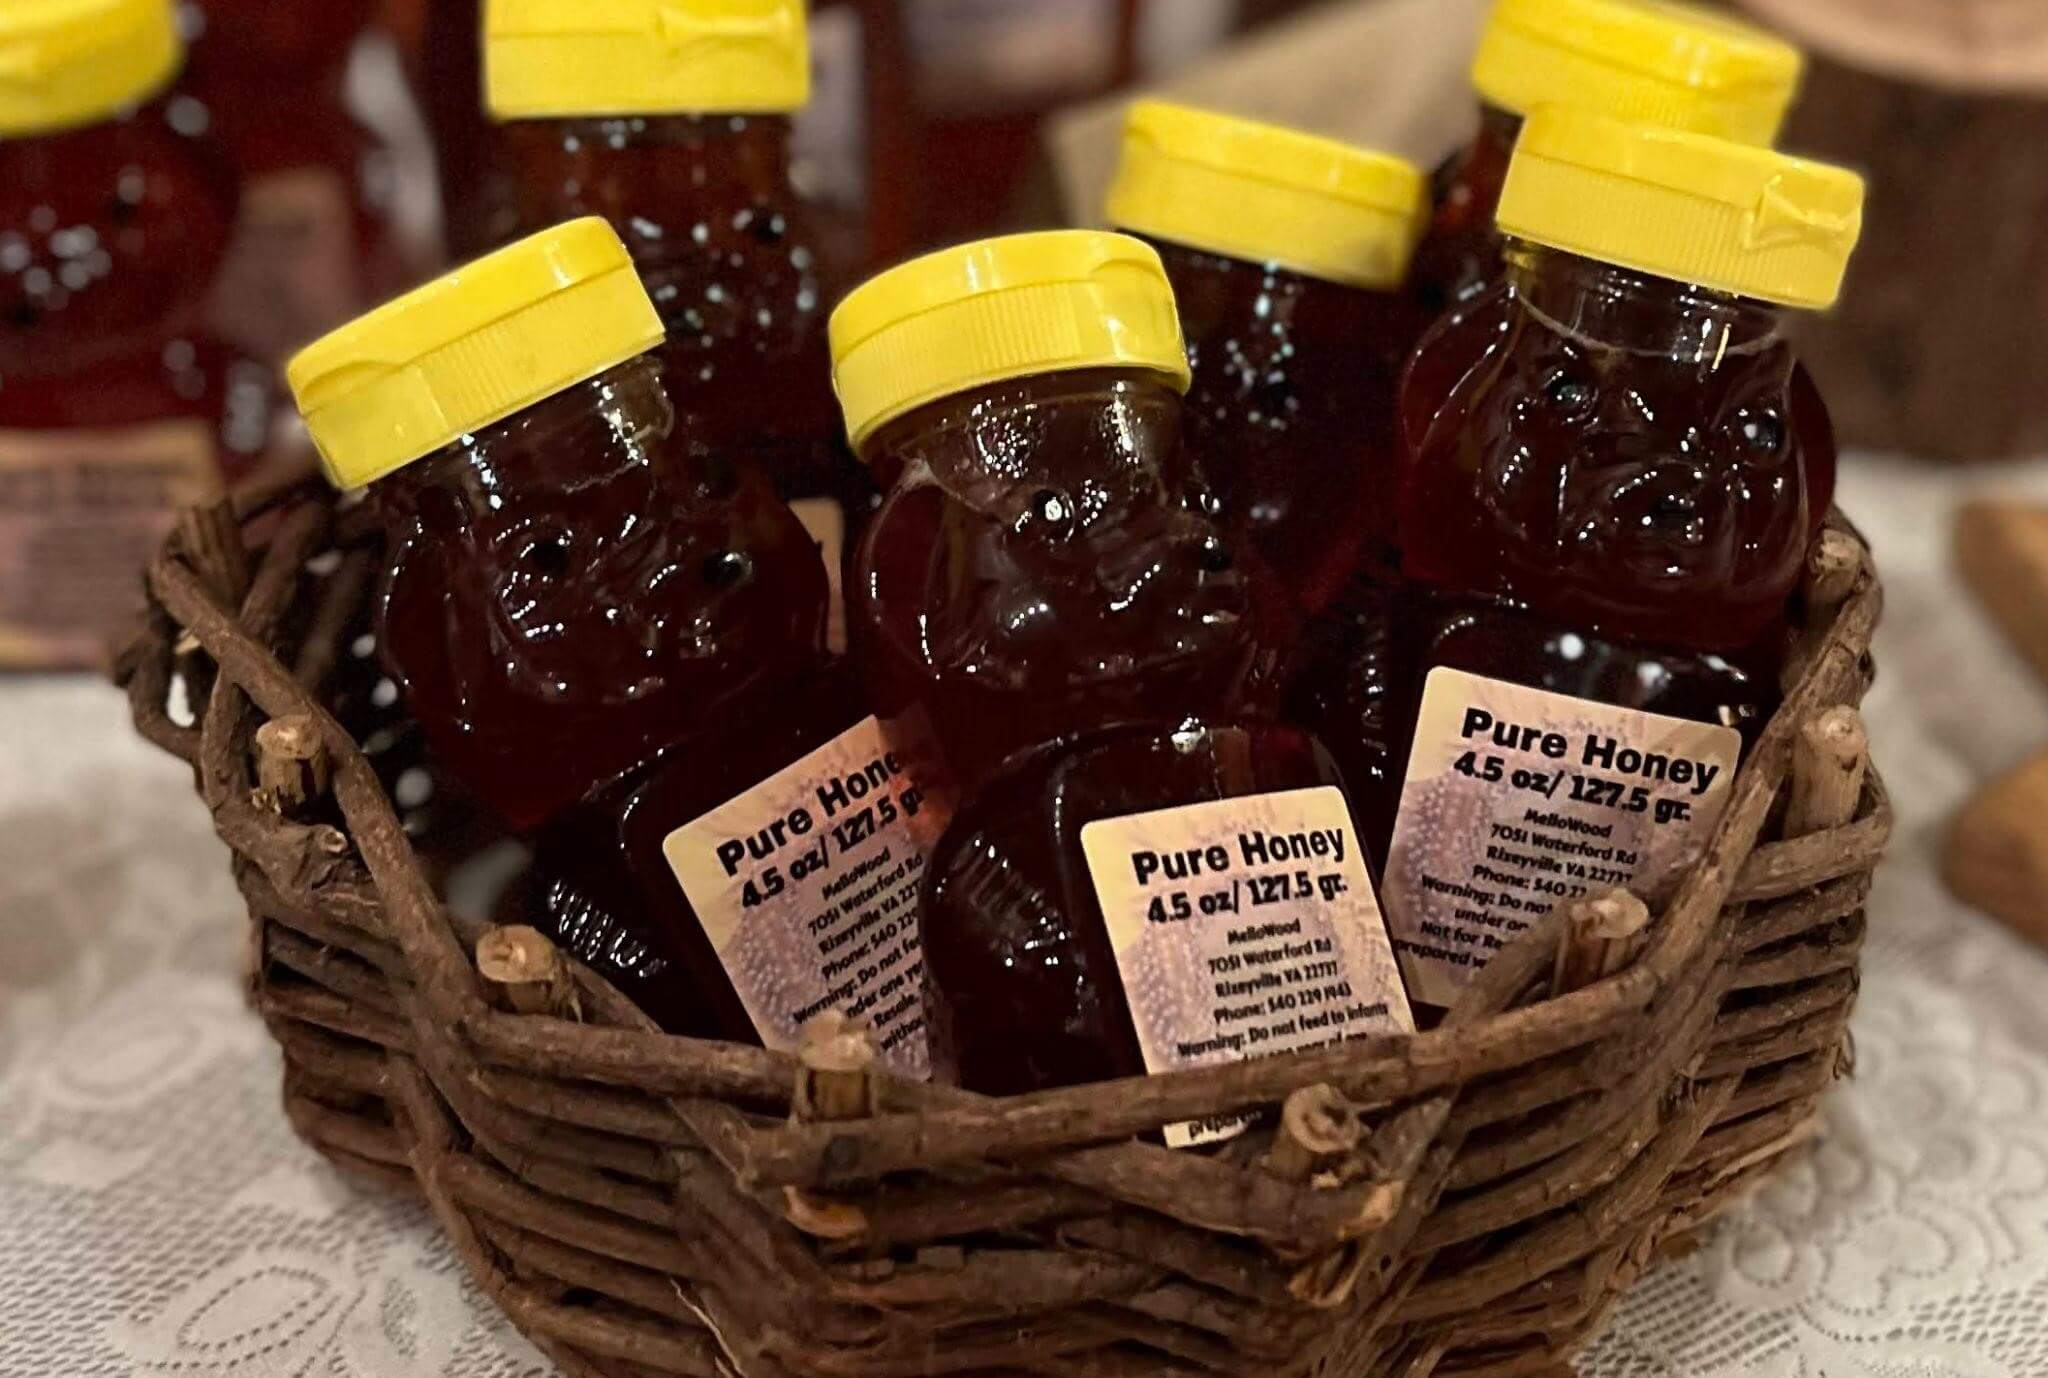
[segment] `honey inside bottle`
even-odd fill
[[[968,791],[1014,753],[1121,721],[1167,722],[1230,710],[1241,694],[1253,647],[1250,594],[1224,533],[1184,462],[1181,397],[1188,371],[1170,290],[1156,253],[1131,237],[1071,231],[1015,236],[939,252],[885,273],[851,294],[832,319],[839,391],[862,459],[896,477],[856,552],[848,598],[855,650],[881,713],[926,721],[959,786]]]
[[[1632,122],[1660,125],[1763,146],[1773,142],[1797,90],[1804,62],[1797,50],[1765,31],[1715,10],[1672,0],[1500,0],[1488,18],[1471,74],[1482,101],[1475,135],[1436,173],[1432,221],[1415,260],[1412,291],[1430,317],[1500,280],[1503,258],[1494,218],[1518,135],[1527,116],[1542,104],[1566,105]]]
[[[792,1045],[801,1005],[838,1006],[838,985],[801,943],[833,935],[832,923],[796,934],[820,914],[815,891],[892,846],[903,873],[877,877],[875,904],[914,884],[923,853],[908,835],[917,813],[857,695],[837,684],[823,647],[827,581],[811,539],[760,471],[682,443],[657,356],[663,328],[615,231],[595,217],[549,230],[476,262],[330,336],[293,360],[291,382],[338,486],[365,486],[388,535],[376,641],[437,758],[512,827],[534,839],[553,933],[672,1031]],[[812,864],[809,844],[863,812],[868,821]],[[921,1008],[903,1013],[906,1071],[922,1059]],[[838,914],[851,926],[869,915],[849,901]],[[821,789],[837,808],[807,802]]]
[[[1525,128],[1499,211],[1509,248],[1506,283],[1471,312],[1447,317],[1422,343],[1403,404],[1420,440],[1404,482],[1401,534],[1406,572],[1414,583],[1399,624],[1397,710],[1407,762],[1385,875],[1388,908],[1416,998],[1442,1006],[1500,942],[1562,899],[1613,883],[1655,892],[1712,831],[1743,745],[1776,706],[1791,594],[1832,495],[1836,455],[1825,411],[1784,335],[1789,310],[1823,308],[1834,299],[1860,227],[1862,185],[1852,173],[1729,142],[1546,107]],[[1384,826],[1397,804],[1389,795],[1374,808]]]
[[[832,391],[825,319],[836,287],[823,255],[820,216],[791,181],[791,119],[810,97],[807,22],[801,0],[699,0],[594,4],[584,0],[491,0],[485,11],[486,94],[509,168],[519,229],[529,232],[574,216],[602,215],[625,240],[668,331],[662,351],[682,441],[762,466],[819,541],[835,591],[833,641],[841,645],[837,593],[844,550],[868,515],[873,491],[845,447]]]
[[[1424,322],[1400,291],[1421,226],[1425,185],[1418,169],[1393,156],[1278,127],[1152,100],[1135,104],[1126,121],[1122,158],[1106,204],[1108,219],[1158,249],[1175,293],[1193,371],[1185,422],[1188,445],[1221,505],[1231,538],[1277,575],[1298,615],[1313,616],[1359,571],[1390,574],[1398,438],[1393,419],[1397,376]]]
[[[169,0],[15,0],[0,10],[0,176],[0,668],[51,668],[95,665],[105,644],[140,607],[136,576],[181,507],[216,497],[222,482],[252,470],[266,445],[269,395],[263,379],[238,376],[232,356],[206,329],[207,290],[229,243],[238,192],[232,169],[201,136],[191,106],[170,91],[184,54]]]

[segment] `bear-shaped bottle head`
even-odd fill
[[[759,469],[739,459],[683,450],[672,438],[673,418],[653,358],[642,358],[517,416],[480,440],[459,443],[375,488],[390,526],[407,534],[391,562],[384,602],[387,653],[404,672],[413,707],[494,732],[560,731],[589,725],[604,735],[676,738],[757,684],[808,666],[822,651],[826,577],[815,546]]]
[[[1501,293],[1486,309],[1426,342],[1423,350],[1473,358],[1462,370],[1421,362],[1410,375],[1457,376],[1410,458],[1404,527],[1411,565],[1434,582],[1514,598],[1543,613],[1614,633],[1717,647],[1745,644],[1782,611],[1831,488],[1834,455],[1825,415],[1771,308],[1707,294],[1681,302],[1675,284],[1660,302],[1614,303],[1561,320],[1534,294]]]

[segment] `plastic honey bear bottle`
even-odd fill
[[[1527,122],[1499,205],[1509,274],[1498,312],[1446,321],[1424,341],[1405,404],[1421,438],[1403,488],[1404,563],[1415,584],[1398,661],[1415,669],[1406,770],[1383,890],[1413,997],[1443,1006],[1503,941],[1559,901],[1604,885],[1627,884],[1650,896],[1703,844],[1725,804],[1744,741],[1776,705],[1789,599],[1832,492],[1836,456],[1824,407],[1799,369],[1784,332],[1787,313],[1833,303],[1861,226],[1862,184],[1855,174],[1752,147],[1545,106]],[[1456,380],[1442,392],[1418,384],[1431,376]]]
[[[230,397],[230,360],[203,330],[207,289],[228,245],[237,197],[232,172],[213,150],[174,128],[163,96],[183,57],[169,0],[12,0],[0,8],[0,668],[88,666],[141,602],[137,575],[179,509],[216,494],[222,481],[252,467],[265,442],[263,396],[247,412]]]
[[[792,116],[810,97],[807,23],[802,0],[489,0],[485,13],[486,91],[513,176],[519,223],[528,232],[581,214],[606,217],[626,242],[668,330],[663,355],[684,441],[763,465],[821,547],[834,592],[831,642],[843,647],[838,590],[845,548],[870,512],[873,491],[845,448],[832,389],[825,321],[832,290],[822,263],[819,217],[791,181]]]
[[[1475,139],[1438,172],[1432,225],[1416,258],[1413,291],[1431,316],[1499,279],[1502,263],[1495,214],[1516,140],[1526,117],[1541,104],[1567,105],[1633,122],[1660,125],[1758,145],[1772,144],[1797,90],[1804,62],[1798,50],[1765,32],[1707,8],[1661,0],[1499,0],[1484,30],[1471,76],[1482,101]]]
[[[1314,615],[1361,568],[1392,572],[1392,497],[1398,460],[1393,401],[1401,368],[1424,322],[1401,291],[1423,222],[1426,186],[1419,169],[1393,156],[1274,126],[1154,101],[1142,101],[1127,116],[1121,162],[1107,200],[1108,219],[1158,249],[1177,300],[1194,377],[1186,401],[1187,443],[1221,502],[1230,537],[1281,578],[1301,615]]]
[[[300,353],[288,372],[309,427],[337,487],[367,487],[388,539],[376,640],[437,756],[512,827],[535,838],[555,935],[672,1031],[791,1046],[808,1014],[835,1008],[868,1014],[899,1070],[921,1072],[924,1054],[910,898],[924,860],[923,834],[941,824],[824,655],[825,575],[808,535],[758,471],[719,465],[680,440],[658,358],[663,327],[616,232],[593,217],[535,235],[377,310]]]
[[[881,713],[926,719],[959,787],[969,791],[1014,753],[1117,722],[1169,722],[1229,710],[1240,695],[1253,647],[1247,583],[1182,461],[1182,401],[1189,373],[1170,287],[1156,251],[1130,237],[1082,230],[1008,236],[937,252],[885,272],[852,292],[831,317],[837,385],[857,453],[892,482],[850,568],[849,613],[855,648]]]
[[[1078,231],[1010,237],[937,253],[887,273],[851,295],[833,318],[839,389],[859,453],[895,479],[857,554],[851,597],[855,641],[883,709],[929,722],[967,800],[932,856],[920,914],[938,1072],[983,1093],[1012,1093],[1297,1047],[1406,1022],[1407,1012],[1342,789],[1327,755],[1304,733],[1241,720],[1250,638],[1247,586],[1181,461],[1181,393],[1189,380],[1170,287],[1157,253],[1131,237]],[[1209,1142],[1243,1127],[1235,1122],[1176,1127],[1174,1143]],[[1311,993],[1283,1012],[1268,1004],[1269,984],[1308,980]]]

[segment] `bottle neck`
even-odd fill
[[[1005,380],[937,400],[885,425],[861,447],[862,458],[889,479],[921,473],[973,507],[1006,512],[1023,496],[1047,488],[1065,492],[1096,482],[1150,486],[1162,476],[1180,441],[1181,397],[1164,377],[1148,370],[1105,368],[1062,372]]]
[[[1711,289],[1690,285],[1511,238],[1506,249],[1508,283],[1518,302],[1557,332],[1599,348],[1707,363],[1731,355],[1756,353],[1782,341],[1786,317],[1782,308]]]
[[[638,204],[750,205],[789,194],[792,120],[784,115],[701,114],[565,118],[511,121],[504,126],[527,193],[553,193],[574,183],[585,197],[609,195]],[[638,169],[659,160],[661,175],[608,182],[600,170],[611,167]]]
[[[641,355],[454,442],[372,486],[372,494],[385,514],[445,536],[467,528],[478,515],[501,511],[509,493],[570,492],[630,466],[647,464],[667,452],[659,443],[674,427],[675,415],[654,355]]]

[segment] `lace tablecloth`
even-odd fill
[[[13,1378],[197,1374],[228,1378],[499,1378],[549,1369],[482,1301],[420,1206],[347,1185],[290,1135],[278,1107],[279,1058],[239,999],[236,974],[244,924],[217,845],[179,767],[130,738],[113,691],[77,680],[0,681],[0,1377]],[[1844,504],[1872,538],[1887,577],[1890,607],[1868,719],[1901,815],[1893,862],[1879,876],[1856,1040],[1856,1075],[1831,1099],[1826,1139],[1719,1228],[1702,1251],[1647,1278],[1581,1368],[1591,1378],[2039,1378],[2048,1358],[2048,957],[1948,899],[1934,873],[1944,820],[1976,785],[2048,739],[2048,696],[2004,648],[1947,572],[1949,513],[1967,487],[1990,485],[2048,496],[2048,466],[1966,479],[1874,461],[1847,475]]]

